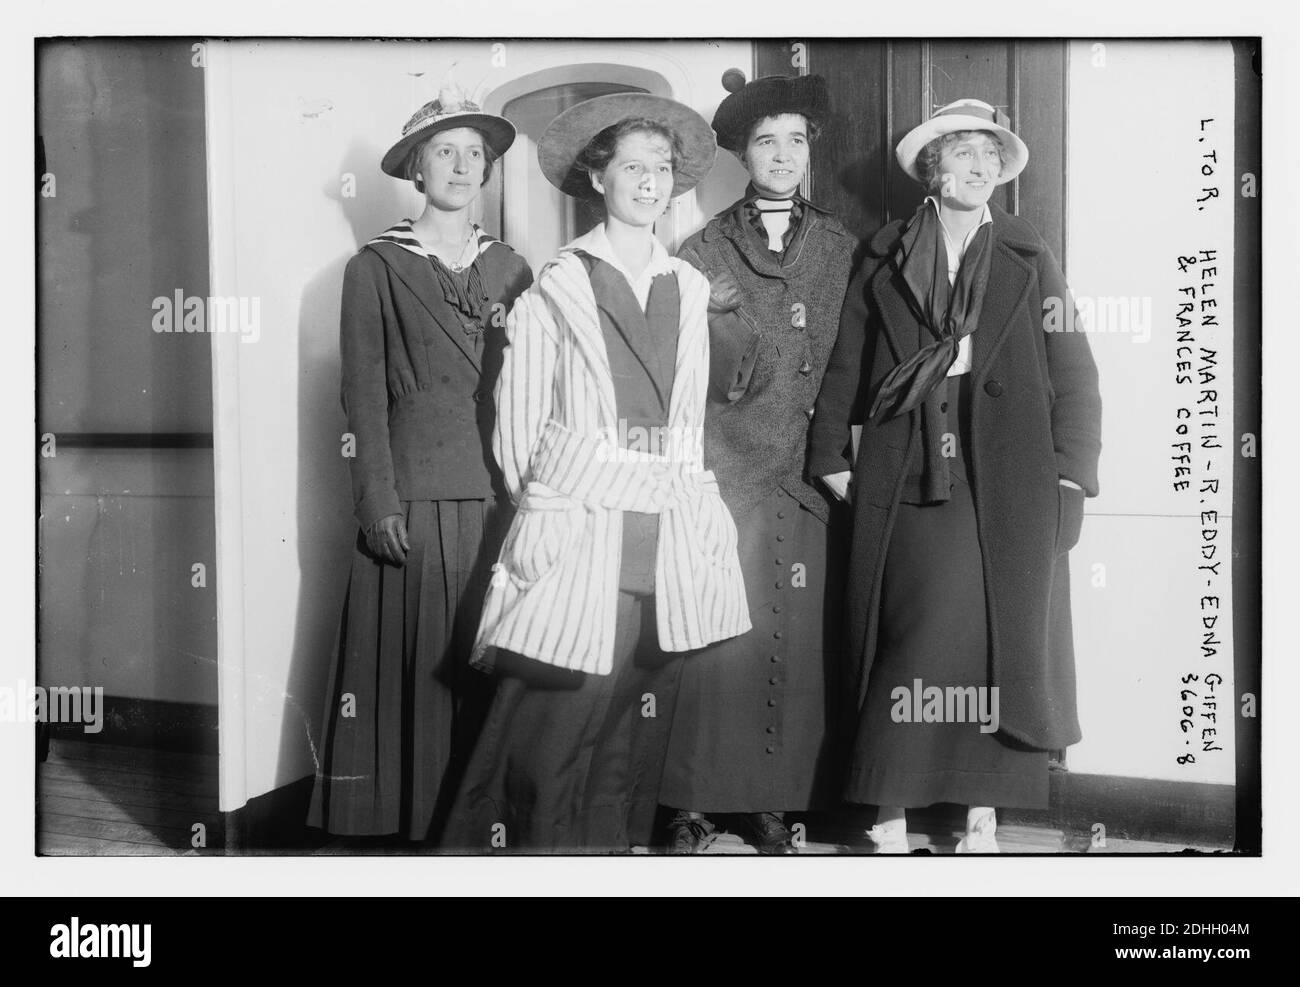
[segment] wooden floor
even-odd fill
[[[222,817],[218,810],[217,757],[163,752],[146,749],[56,739],[51,741],[49,755],[37,769],[37,852],[48,855],[96,856],[200,854],[223,850]]]
[[[79,856],[166,855],[222,853],[224,840],[217,798],[217,757],[54,739],[47,760],[38,766],[37,813],[37,849],[40,854]],[[1088,834],[1073,834],[1043,827],[1001,825],[996,837],[1003,854],[1126,854],[1223,853],[1230,848],[1111,839],[1103,846],[1093,846]],[[861,829],[809,829],[804,854],[869,853],[873,852]],[[959,830],[933,827],[908,834],[913,854],[951,854],[961,834]],[[323,855],[393,854],[392,848],[327,838],[323,845],[305,847],[295,852]],[[709,854],[753,854],[757,851],[738,836],[723,833],[709,850]]]

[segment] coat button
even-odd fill
[[[770,663],[779,663],[780,659],[778,655],[774,654],[770,656]]]
[[[783,588],[784,584],[782,580],[777,580],[775,583],[775,588],[779,589]]]
[[[775,747],[769,744],[766,748],[766,753],[771,754],[775,753]]]
[[[777,516],[778,519],[784,519],[786,515],[784,511],[778,511]]]
[[[810,421],[814,416],[815,409],[811,407],[806,409],[806,414]]]
[[[778,640],[782,638],[782,632],[778,630],[773,633],[773,637]]]
[[[803,375],[807,375],[811,373],[811,364],[805,359],[798,368],[798,372]]]
[[[989,380],[985,383],[984,388],[987,394],[992,397],[999,397],[1003,392],[1003,386],[998,380]]]
[[[940,407],[940,411],[946,413],[948,410],[948,404],[946,401],[941,403]]]
[[[483,390],[478,390],[473,393],[473,400],[478,403],[482,403],[487,399],[487,395]]]
[[[776,537],[776,541],[779,542],[784,542],[785,538],[783,534],[778,534]]]
[[[774,605],[772,609],[774,613],[778,614],[781,613],[782,608],[778,605]]]
[[[779,676],[773,676],[769,678],[769,684],[774,686],[779,684]],[[768,701],[774,704],[774,700]]]
[[[774,708],[776,705],[776,700],[770,699],[766,701],[769,708]]]
[[[769,725],[766,729],[767,734],[775,734],[777,729],[774,725]]]

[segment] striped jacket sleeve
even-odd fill
[[[512,501],[517,504],[528,479],[529,465],[538,440],[552,411],[554,384],[558,355],[558,333],[547,302],[535,284],[518,298],[507,318],[506,330],[507,344],[495,391],[497,412],[493,438],[493,450]]]

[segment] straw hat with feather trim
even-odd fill
[[[499,158],[509,149],[516,136],[515,127],[505,118],[484,112],[459,89],[449,86],[443,88],[438,98],[423,105],[407,122],[402,130],[402,136],[383,156],[381,167],[384,172],[396,178],[405,178],[405,164],[410,153],[420,142],[443,130],[467,127],[479,130],[494,155]]]

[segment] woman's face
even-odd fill
[[[671,144],[663,136],[647,132],[633,132],[623,136],[619,141],[612,160],[601,175],[591,175],[593,187],[604,196],[607,214],[610,218],[635,227],[650,227],[664,213],[670,201],[674,180]]]
[[[782,114],[777,116],[764,118],[754,126],[742,160],[758,193],[781,199],[790,196],[798,187],[805,173],[809,158],[808,124],[801,114]]]
[[[483,138],[478,130],[470,128],[457,128],[443,131],[434,136],[424,150],[419,173],[423,182],[426,201],[436,208],[448,211],[460,210],[471,204],[480,193],[486,165],[486,155]]]
[[[991,137],[982,133],[973,133],[948,147],[939,161],[940,194],[945,204],[953,208],[969,210],[980,209],[987,203],[996,187],[996,182],[1002,171],[999,146]]]

